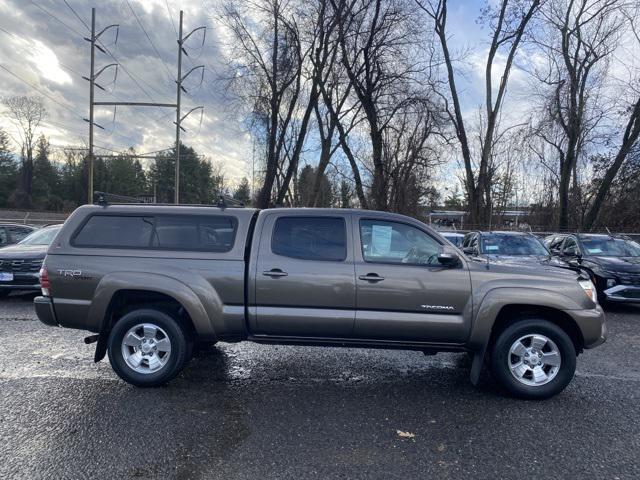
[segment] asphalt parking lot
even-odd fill
[[[544,402],[528,402],[501,397],[488,377],[478,389],[469,385],[467,356],[443,353],[430,358],[416,352],[223,344],[197,354],[183,375],[166,387],[147,390],[133,388],[116,378],[107,361],[92,364],[93,346],[83,345],[84,332],[45,327],[35,319],[30,296],[13,296],[0,302],[0,478],[242,478],[251,479],[266,478],[587,478],[640,479],[640,308],[631,306],[608,309],[609,340],[606,344],[579,357],[576,377],[564,393]]]

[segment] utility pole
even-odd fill
[[[176,103],[176,147],[175,170],[175,204],[179,203],[180,158],[180,131],[185,129],[181,128],[181,123],[189,114],[198,109],[203,109],[202,105],[192,109],[185,115],[181,117],[181,95],[182,91],[186,91],[182,85],[185,79],[196,69],[202,69],[202,75],[204,75],[204,65],[200,65],[193,68],[182,77],[182,54],[188,55],[183,46],[184,42],[195,32],[201,30],[205,30],[206,36],[206,27],[199,27],[193,30],[183,38],[183,11],[180,9],[179,19],[178,54],[178,73],[176,82],[177,86]]]
[[[205,40],[206,26],[196,28],[183,37],[183,11],[180,11],[180,25],[178,43],[178,73],[176,81],[177,87],[177,94],[176,103],[165,103],[122,101],[115,102],[101,101],[95,101],[95,86],[104,91],[106,89],[95,81],[107,68],[112,67],[118,68],[119,63],[110,63],[95,72],[95,49],[110,55],[117,61],[113,55],[100,45],[100,36],[111,28],[120,28],[117,24],[109,25],[96,34],[96,10],[92,7],[91,38],[84,38],[91,44],[90,75],[83,78],[89,82],[89,118],[83,118],[89,125],[89,157],[88,180],[88,203],[93,203],[94,173],[94,126],[104,130],[102,126],[94,122],[94,106],[104,106],[153,107],[176,108],[176,150],[175,181],[175,203],[179,202],[180,145],[180,131],[187,131],[180,125],[193,111],[205,108],[201,106],[190,109],[185,115],[181,115],[181,92],[188,92],[183,86],[184,80],[195,70],[202,69],[202,80],[204,76],[204,64],[192,68],[184,75],[182,75],[182,54],[188,55],[183,46],[184,42],[194,33],[200,30],[204,30],[203,45]],[[150,158],[147,156],[131,156],[141,158]]]
[[[94,117],[94,110],[93,106],[94,100],[94,80],[95,58],[95,8],[92,8],[91,27],[91,49],[90,72],[90,102],[89,125],[89,155],[88,178],[88,203],[92,203],[93,199],[94,169],[93,135]]]
[[[179,187],[180,165],[180,127],[182,79],[182,74],[183,30],[183,11],[180,9],[179,18],[178,54],[178,69],[177,82],[176,119],[176,148],[175,171],[175,204],[179,204]]]
[[[93,203],[94,167],[94,125],[103,130],[105,128],[94,122],[94,105],[98,104],[94,100],[95,94],[94,94],[96,86],[104,91],[104,88],[95,82],[97,77],[108,68],[113,66],[117,69],[117,63],[108,64],[96,73],[95,70],[95,49],[97,48],[101,51],[106,53],[104,49],[96,44],[102,34],[111,28],[119,29],[119,25],[113,24],[106,27],[96,34],[95,17],[95,8],[92,8],[91,23],[91,38],[83,38],[90,43],[90,73],[89,77],[82,77],[89,82],[89,95],[90,99],[89,106],[89,119],[84,118],[89,124],[89,139],[88,178],[87,197],[88,203]]]

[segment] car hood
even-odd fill
[[[598,266],[606,270],[625,272],[640,273],[640,256],[626,257],[600,256],[588,256],[583,259],[583,263],[590,263]]]
[[[9,258],[13,259],[30,258],[44,258],[49,247],[48,245],[25,245],[15,244],[0,249],[0,260]]]
[[[485,264],[487,270],[509,274],[517,274],[531,276],[555,276],[560,278],[575,279],[578,275],[575,270],[569,268],[567,264],[563,262],[559,262],[548,256],[501,256],[489,255],[482,257],[476,258],[476,263]]]
[[[492,263],[524,265],[529,265],[536,264],[534,265],[549,263],[551,257],[547,255],[492,255],[483,255],[482,258],[486,261],[487,259]]]

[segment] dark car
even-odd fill
[[[0,248],[0,297],[7,296],[12,290],[40,290],[40,283],[39,272],[49,246],[60,229],[62,225],[51,225],[35,231],[16,244]]]
[[[455,246],[462,249],[462,245],[465,235],[461,233],[449,231],[443,231],[439,232],[443,237]]]
[[[563,262],[552,260],[551,254],[539,239],[530,233],[518,232],[497,232],[475,231],[467,234],[464,239],[462,248],[465,254],[474,260],[504,263],[527,264],[541,264],[557,266],[563,266]]]
[[[600,301],[640,303],[640,243],[626,238],[603,234],[559,234],[546,237],[545,242],[553,255],[574,269],[588,274],[596,287]]]
[[[36,230],[38,229],[32,226],[26,225],[4,223],[0,223],[0,247],[17,243]]]

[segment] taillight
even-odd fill
[[[42,295],[45,296],[50,296],[50,283],[47,270],[46,268],[41,268],[40,273],[39,271],[40,280]]]

